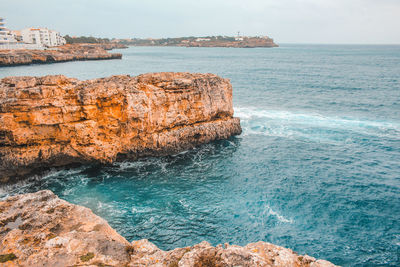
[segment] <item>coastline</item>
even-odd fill
[[[216,36],[211,36],[207,37],[191,37],[169,38],[155,39],[151,38],[145,39],[130,39],[116,40],[116,43],[123,44],[131,46],[153,46],[164,47],[168,46],[179,47],[212,47],[247,48],[254,48],[259,47],[268,48],[279,47],[279,45],[275,43],[273,39],[267,36],[259,37],[238,37]]]
[[[13,190],[12,194],[31,192],[41,189],[52,189],[56,194],[72,203],[87,206],[107,221],[130,241],[147,238],[145,230],[133,235],[135,227],[143,229],[151,215],[128,213],[124,218],[121,226],[116,224],[113,216],[124,210],[124,202],[116,204],[123,187],[130,188],[136,186],[139,190],[131,190],[136,195],[144,191],[153,196],[151,200],[169,201],[168,195],[161,196],[156,192],[168,188],[161,183],[153,188],[152,181],[165,175],[173,198],[170,202],[180,207],[179,199],[201,194],[192,188],[187,194],[181,192],[189,184],[204,191],[212,185],[206,207],[213,209],[216,201],[224,192],[222,185],[226,184],[233,193],[226,196],[225,209],[251,210],[257,215],[256,226],[248,224],[249,220],[239,217],[226,224],[220,223],[226,216],[219,219],[204,219],[215,223],[218,235],[206,234],[209,227],[198,225],[203,238],[179,236],[191,245],[207,239],[214,245],[228,241],[243,246],[248,241],[264,240],[343,265],[379,264],[396,262],[396,243],[392,243],[392,236],[383,234],[385,228],[395,223],[397,217],[390,207],[397,206],[398,198],[390,186],[382,186],[379,192],[358,188],[358,181],[364,181],[365,185],[374,184],[373,177],[368,176],[373,170],[363,163],[357,166],[351,163],[352,158],[357,155],[369,161],[383,159],[396,163],[397,155],[383,150],[395,140],[399,124],[389,98],[395,94],[395,88],[388,90],[395,82],[397,65],[389,59],[398,54],[398,49],[382,47],[304,46],[300,45],[277,50],[261,49],[187,49],[171,47],[132,48],[123,52],[129,55],[133,53],[139,56],[127,56],[124,61],[98,62],[75,62],[55,65],[31,66],[3,69],[3,76],[29,75],[40,76],[62,72],[67,76],[87,80],[119,73],[139,73],[159,69],[158,65],[169,69],[219,73],[231,79],[234,86],[235,115],[241,118],[244,135],[230,139],[234,144],[222,149],[219,143],[228,144],[228,141],[217,141],[179,157],[179,161],[187,160],[182,166],[191,170],[181,174],[175,159],[168,157],[144,159],[115,167],[104,167],[99,171],[86,171],[88,164],[78,168],[54,173],[44,181],[32,184],[20,183],[28,189]],[[263,197],[256,185],[267,187],[269,204],[272,210],[294,223],[284,223],[262,206],[258,207],[256,200]],[[358,174],[347,178],[327,171],[320,172],[318,159],[323,159],[326,154],[332,155],[332,161],[321,161],[329,168],[338,168],[341,174],[353,174],[352,169],[360,170]],[[392,71],[386,74],[392,79],[381,80],[376,72],[382,67],[369,65],[370,59],[360,56],[366,54],[384,63],[384,68]],[[187,246],[183,241],[176,245],[169,245],[158,235],[164,228],[160,227],[150,238],[157,238],[156,244],[164,250]],[[364,72],[372,74],[365,78],[361,72],[349,72],[340,64],[341,60],[349,57],[348,67],[357,70],[358,63],[367,66]],[[357,111],[357,105],[343,105],[349,103],[366,102],[366,95],[374,96],[375,101],[361,111]],[[243,225],[244,231],[232,233],[229,239],[224,239],[224,230],[228,225],[234,227]],[[106,208],[97,211],[95,204],[86,205],[85,201],[101,202],[110,205],[115,212],[108,213]],[[345,202],[352,197],[351,192],[356,192],[360,206],[354,209]],[[383,181],[394,179],[396,168],[377,176]],[[291,197],[302,202],[302,196],[311,196],[303,201],[313,212],[303,210],[299,202],[285,202]],[[171,219],[162,209],[165,205],[142,204],[158,209],[156,214]],[[326,67],[313,53],[319,53],[335,64]],[[266,78],[264,64],[268,58],[274,68],[266,71],[271,74]],[[202,209],[200,201],[184,202],[197,210]],[[102,193],[102,186],[118,190],[118,194]],[[364,202],[372,191],[376,193],[374,203]],[[332,230],[335,223],[334,215],[342,218],[336,231]],[[237,53],[240,64],[231,64],[231,56]],[[386,97],[374,94],[373,89],[380,87]],[[288,242],[281,230],[291,228]],[[140,181],[148,170],[152,171],[148,181]],[[368,143],[359,144],[356,136],[363,136]],[[377,223],[377,227],[361,224],[366,220]],[[347,230],[354,222],[359,226],[348,234]],[[331,83],[331,73],[337,73],[334,79],[340,83]],[[338,178],[343,186],[331,187]],[[268,179],[264,178],[265,170],[271,170]],[[305,57],[297,58],[292,56],[303,52]],[[248,200],[252,205],[244,206],[242,199]],[[137,209],[142,203],[128,203]],[[342,159],[350,163],[334,165]],[[296,86],[300,77],[304,77],[305,81]],[[373,148],[377,153],[372,155],[366,153]],[[115,185],[112,179],[117,179],[122,186]],[[379,213],[367,210],[370,205]],[[300,112],[295,108],[308,107]],[[185,216],[185,209],[177,215]],[[248,110],[235,109],[245,107],[252,108]],[[259,228],[263,221],[267,227]],[[282,153],[274,156],[276,149]],[[337,140],[337,133],[344,138]],[[203,174],[200,166],[206,166]],[[371,251],[376,257],[369,254],[364,251]],[[156,57],[161,53],[169,56]],[[269,179],[280,183],[271,184]],[[111,66],[122,66],[118,70]],[[314,224],[308,228],[309,220]],[[364,237],[363,232],[371,233]],[[212,153],[205,153],[211,148]],[[124,194],[129,196],[129,189]],[[150,227],[158,224],[157,220]]]
[[[7,77],[0,81],[0,136],[1,182],[15,182],[15,175],[31,175],[30,171],[74,163],[95,162],[106,163],[121,159],[135,159],[139,157],[167,155],[218,139],[225,139],[241,133],[240,120],[233,117],[232,88],[230,81],[211,74],[171,73],[151,73],[133,77],[121,75],[86,81],[81,81],[63,76],[27,77]],[[106,221],[93,214],[91,210],[62,200],[49,190],[13,196],[0,202],[0,262],[10,267],[14,264],[36,266],[63,266],[87,264],[101,266],[192,266],[271,266],[336,266],[329,262],[316,259],[307,255],[299,255],[291,250],[264,242],[251,243],[243,247],[226,244],[214,247],[205,241],[193,246],[164,251],[147,240],[129,242],[108,225]]]
[[[35,266],[136,266],[152,266],[157,267],[166,266],[170,267],[183,266],[293,266],[333,267],[336,265],[324,260],[319,260],[307,255],[300,255],[288,249],[265,242],[250,243],[243,247],[226,243],[214,247],[205,241],[195,245],[164,251],[146,239],[129,242],[110,227],[105,220],[95,215],[90,209],[69,203],[59,198],[49,190],[37,191],[39,192],[12,196],[0,202],[0,223],[2,227],[0,233],[0,262],[6,266],[24,265]]]
[[[45,50],[29,50],[25,49],[17,50],[0,50],[0,67],[27,65],[36,64],[45,64],[58,63],[72,61],[101,60],[122,59],[122,53],[109,53],[108,50],[119,48],[127,48],[126,46],[119,44],[69,44],[62,46],[56,47]]]

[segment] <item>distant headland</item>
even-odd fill
[[[229,47],[244,48],[267,47],[278,47],[278,46],[273,39],[267,36],[255,36],[257,37],[241,36],[232,37],[226,36],[208,36],[206,37],[190,37],[168,38],[155,39],[151,38],[143,39],[136,38],[130,39],[114,39],[110,41],[112,42],[119,43],[131,46],[167,46],[190,47]]]

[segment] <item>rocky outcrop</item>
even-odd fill
[[[125,45],[120,43],[113,42],[111,43],[104,43],[96,44],[94,45],[99,45],[101,47],[106,50],[119,49],[124,49],[129,47]],[[92,45],[91,43],[90,45]]]
[[[122,59],[122,54],[118,53],[110,53],[106,51],[115,48],[123,48],[123,46],[111,44],[70,44],[46,50],[0,50],[0,66],[26,65],[31,64],[41,64],[63,62],[70,61],[93,60],[118,59]]]
[[[242,48],[251,48],[262,47],[266,48],[279,47],[276,43],[274,43],[273,39],[269,38],[247,37],[245,37],[240,40],[224,41],[218,40],[212,41],[214,40],[206,41],[193,41],[185,44],[181,44],[178,46],[197,47],[219,47]]]
[[[71,204],[58,198],[50,191],[46,190],[31,194],[17,195],[0,202],[0,266],[7,266],[158,266],[179,267],[200,266],[311,266],[335,266],[329,262],[308,256],[301,256],[288,249],[264,242],[260,242],[249,244],[243,247],[227,244],[214,247],[205,242],[189,247],[175,249],[171,251],[165,251],[161,250],[147,240],[134,241],[130,243],[109,226],[107,222],[94,214],[87,208]]]
[[[167,46],[190,47],[219,47],[242,48],[247,48],[264,47],[269,48],[278,46],[273,39],[267,36],[259,37],[239,37],[217,36],[200,37],[196,37],[190,36],[192,37],[167,38],[155,39],[151,38],[145,39],[120,39],[114,40],[114,42],[126,44],[134,46]]]
[[[110,163],[116,160],[135,159],[139,157],[167,155],[191,148],[197,145],[220,139],[224,139],[241,133],[239,118],[233,118],[232,95],[232,87],[229,81],[212,74],[168,73],[151,73],[133,77],[126,75],[83,81],[62,76],[28,77],[10,77],[0,80],[0,182],[12,181],[16,177],[21,177],[46,168],[77,163]]]

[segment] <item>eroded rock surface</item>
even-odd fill
[[[62,62],[70,61],[93,60],[118,59],[122,59],[122,54],[118,53],[110,53],[106,51],[116,48],[123,48],[125,47],[117,44],[70,44],[46,50],[0,50],[0,66],[26,65],[33,64],[42,64]]]
[[[0,181],[6,182],[44,168],[59,166],[75,163],[88,163],[93,162],[110,163],[116,160],[133,159],[146,156],[157,156],[175,153],[213,140],[224,139],[241,133],[240,120],[233,117],[232,96],[232,87],[229,81],[212,74],[168,73],[151,73],[133,77],[126,75],[83,81],[62,76],[28,77],[8,77],[0,80]]]
[[[225,244],[212,247],[209,243],[205,242],[189,247],[175,249],[171,251],[163,251],[153,244],[146,240],[128,242],[109,226],[107,222],[94,214],[87,208],[72,204],[60,199],[50,191],[44,190],[36,193],[13,196],[0,203],[0,262],[1,266],[129,266],[166,266],[170,267],[209,266],[311,266],[319,267],[326,266],[336,266],[329,262],[308,256],[301,256],[288,249],[264,242],[251,243],[243,247]]]

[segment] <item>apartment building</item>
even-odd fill
[[[46,28],[27,28],[22,30],[21,31],[21,38],[24,43],[40,45],[45,47],[58,46],[66,44],[66,40],[57,32]]]

